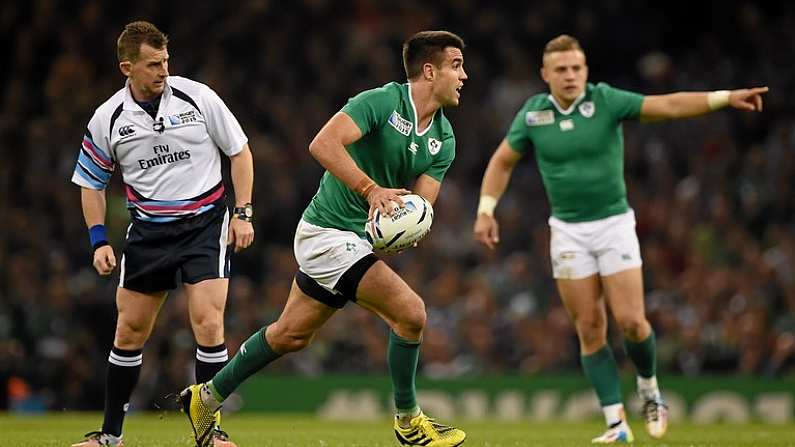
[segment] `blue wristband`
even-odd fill
[[[99,224],[91,227],[89,230],[90,243],[95,250],[101,246],[108,245],[106,228],[103,224]]]

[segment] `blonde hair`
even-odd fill
[[[579,50],[584,52],[578,40],[570,35],[563,34],[554,38],[547,43],[544,48],[543,55],[550,53],[574,50]]]
[[[140,47],[144,43],[158,50],[166,47],[168,43],[168,37],[153,24],[146,21],[136,21],[127,24],[119,37],[117,41],[117,57],[120,62],[126,61],[135,62],[138,58],[140,54]]]

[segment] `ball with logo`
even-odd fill
[[[411,247],[427,235],[430,230],[433,219],[433,210],[431,205],[424,197],[414,194],[400,196],[404,203],[403,209],[393,202],[393,215],[383,215],[377,210],[372,218],[365,223],[365,232],[368,240],[374,248],[389,253],[395,253]]]

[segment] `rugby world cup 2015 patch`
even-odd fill
[[[178,125],[196,122],[198,119],[196,115],[195,111],[191,110],[190,111],[168,116],[168,120],[171,125]]]
[[[413,126],[412,122],[402,117],[397,111],[393,111],[388,119],[388,123],[400,133],[406,136],[409,136],[412,130]]]
[[[541,111],[528,111],[525,116],[525,121],[528,126],[538,126],[554,124],[555,119],[553,110],[543,110]]]

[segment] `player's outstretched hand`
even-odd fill
[[[763,104],[762,94],[767,93],[770,89],[767,87],[756,87],[756,88],[732,90],[729,97],[729,103],[731,107],[741,110],[762,112]]]
[[[230,221],[228,239],[228,245],[233,245],[236,253],[248,247],[253,243],[254,237],[254,231],[252,223],[238,218],[232,218]]]
[[[95,249],[94,254],[93,265],[98,273],[103,276],[107,276],[113,271],[116,266],[116,259],[112,247],[109,245],[105,245]]]
[[[497,221],[493,216],[483,213],[479,213],[477,216],[473,231],[476,240],[483,244],[490,249],[494,249],[499,241],[499,226]]]
[[[392,215],[394,210],[391,202],[395,202],[401,208],[405,205],[400,197],[402,195],[410,194],[411,191],[401,188],[383,188],[375,185],[369,193],[366,198],[370,206],[368,214],[368,219],[372,219],[376,210],[380,211],[382,215]]]

